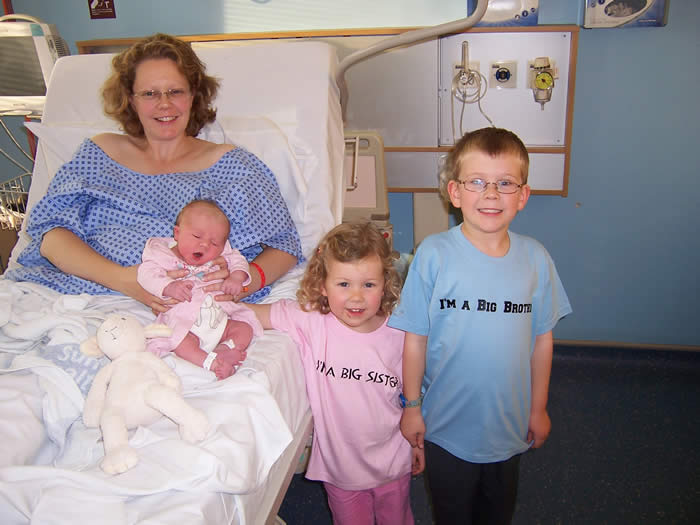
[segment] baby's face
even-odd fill
[[[208,209],[194,209],[189,211],[181,218],[180,224],[174,227],[174,237],[177,242],[176,249],[180,256],[188,265],[203,265],[221,255],[225,245],[229,228],[225,218],[220,214]]]

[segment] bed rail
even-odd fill
[[[25,173],[0,184],[0,229],[19,231],[26,213],[26,208],[28,191],[31,180],[31,173]]]

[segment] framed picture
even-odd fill
[[[88,5],[90,12],[90,19],[101,19],[116,18],[114,0],[88,0]]]

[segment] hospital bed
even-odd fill
[[[86,429],[81,422],[82,404],[91,376],[100,365],[79,353],[78,344],[89,336],[108,313],[126,311],[148,323],[154,316],[143,306],[124,296],[63,296],[43,286],[0,279],[0,443],[0,521],[5,525],[32,523],[169,524],[255,524],[272,523],[313,426],[302,371],[293,342],[283,334],[271,330],[254,342],[240,371],[226,381],[215,381],[210,373],[174,357],[164,358],[183,379],[186,400],[207,414],[214,428],[203,442],[193,446],[180,440],[176,426],[166,418],[130,433],[130,442],[137,450],[141,461],[132,469],[118,476],[105,475],[98,466],[103,452],[98,429]],[[213,141],[234,143],[256,153],[274,171],[301,236],[306,257],[323,234],[342,219],[344,138],[335,70],[337,66],[333,48],[321,42],[269,42],[233,47],[194,47],[211,74],[221,79],[217,121],[204,129],[200,135]],[[71,156],[83,139],[104,131],[117,131],[116,125],[102,114],[98,90],[109,72],[111,55],[81,55],[59,59],[49,85],[42,121],[30,127],[40,140],[28,200],[29,211],[45,192],[56,169]],[[293,298],[303,269],[298,268],[274,285],[269,301],[285,297]],[[11,268],[28,240],[22,230],[10,262]]]

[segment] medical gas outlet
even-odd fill
[[[480,65],[479,61],[470,61],[466,68],[461,64],[454,65],[456,73],[453,79],[453,85],[452,89],[455,97],[462,102],[469,101],[472,97],[472,92],[480,92],[479,83],[479,71]]]
[[[552,62],[548,57],[537,57],[534,61],[530,63],[530,86],[533,91],[534,100],[541,105],[542,111],[547,102],[551,101],[552,93],[555,84],[554,80],[558,77]]]
[[[490,88],[517,88],[517,61],[497,61],[491,63],[490,69],[489,84]]]

